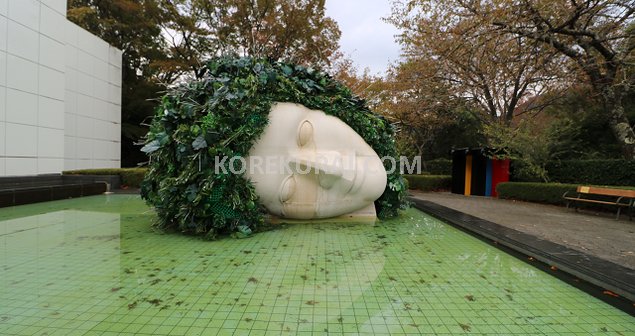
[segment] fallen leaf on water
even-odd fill
[[[471,331],[471,326],[465,324],[459,323],[459,325],[463,330],[468,332]]]

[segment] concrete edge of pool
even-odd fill
[[[478,237],[493,243],[497,246],[503,246],[522,255],[533,258],[549,266],[554,266],[559,270],[587,282],[596,287],[610,291],[620,296],[622,300],[631,302],[618,307],[631,315],[635,315],[635,270],[630,269],[606,260],[571,249],[562,245],[485,220],[432,202],[410,197],[414,207]],[[598,297],[597,293],[588,293]]]

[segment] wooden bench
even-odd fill
[[[635,206],[635,190],[630,190],[583,186],[579,186],[577,189],[577,197],[568,196],[568,191],[562,197],[567,200],[567,208],[569,208],[572,202],[577,212],[578,206],[577,208],[578,203],[588,203],[604,205],[611,205],[617,207],[617,213],[616,220],[619,219],[622,208],[627,208],[629,213],[629,220],[632,219],[632,213]],[[602,196],[604,199],[593,199],[598,196]]]

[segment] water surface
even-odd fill
[[[246,239],[226,239],[210,242],[193,237],[153,232],[150,225],[155,216],[137,195],[108,195],[0,209],[0,335],[7,335],[263,335],[267,334],[312,335],[337,334],[523,334],[567,335],[588,334],[635,335],[635,319],[573,287],[417,210],[411,209],[398,219],[374,223],[336,223],[288,224]]]

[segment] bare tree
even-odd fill
[[[486,123],[498,123],[509,125],[518,111],[518,107],[522,105],[528,110],[540,110],[544,105],[524,104],[528,99],[541,95],[546,88],[554,85],[557,78],[553,69],[558,56],[538,43],[498,32],[482,24],[480,20],[456,4],[461,1],[426,1],[394,2],[392,17],[387,20],[403,30],[400,39],[407,62],[428,62],[436,67],[437,71],[429,74],[428,81],[443,82],[450,88],[454,99],[470,99],[480,107],[480,119]]]
[[[491,27],[493,32],[514,36],[526,41],[534,41],[568,59],[591,86],[602,105],[611,129],[622,150],[625,158],[635,159],[635,132],[624,111],[623,99],[635,84],[635,73],[632,69],[635,45],[635,32],[633,28],[635,17],[635,2],[631,0],[547,0],[492,1],[486,0],[452,0],[447,2],[461,9],[464,16],[470,18],[484,27]],[[573,73],[569,73],[570,78],[577,75]]]

